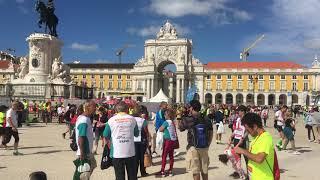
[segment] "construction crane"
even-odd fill
[[[258,42],[262,40],[265,36],[263,33],[260,37],[259,35],[259,38],[256,39],[254,43],[253,43],[248,47],[243,50],[244,51],[240,53],[240,58],[242,62],[247,62],[247,58],[249,55],[249,51],[254,47],[255,47]]]
[[[133,46],[129,44],[125,44],[124,46],[116,51],[116,56],[118,56],[119,60],[119,64],[121,64],[121,60],[124,50],[127,49],[127,48]]]

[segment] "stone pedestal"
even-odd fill
[[[69,98],[71,93],[70,94],[69,87],[72,82],[66,82],[65,80],[57,78],[52,80],[50,77],[52,73],[52,69],[53,59],[61,57],[61,48],[63,44],[61,40],[57,39],[57,38],[47,34],[38,33],[34,33],[29,36],[26,40],[28,42],[29,50],[29,54],[28,58],[24,59],[24,64],[19,68],[24,70],[23,73],[19,73],[19,78],[15,79],[11,82],[12,88],[12,96],[16,98],[23,98],[35,100],[37,99],[41,100],[46,99],[60,98],[61,97],[65,98]]]
[[[24,79],[25,79],[25,82],[47,83],[48,81],[48,77],[51,73],[51,68],[53,61],[54,58],[57,58],[61,56],[61,48],[63,44],[59,39],[47,34],[35,33],[33,34],[32,34],[26,39],[29,45],[29,72]]]

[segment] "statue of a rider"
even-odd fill
[[[57,17],[54,13],[55,9],[53,0],[48,0],[47,6],[42,0],[37,0],[36,7],[36,11],[40,14],[40,18],[38,24],[41,29],[41,24],[44,24],[45,26],[45,34],[46,32],[48,27],[50,35],[57,37],[58,36],[56,30],[58,22],[58,18]]]

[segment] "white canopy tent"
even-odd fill
[[[150,99],[149,98],[149,102],[164,102],[162,101],[166,102],[169,102],[170,98],[167,97],[164,93],[162,89],[160,89],[156,96],[155,96]]]

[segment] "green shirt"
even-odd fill
[[[248,170],[250,178],[250,180],[272,180],[274,179],[273,175],[274,157],[274,147],[272,137],[269,132],[263,132],[262,134],[256,137],[251,141],[249,151],[253,154],[263,153],[267,154],[267,155],[264,161],[260,164],[257,163],[251,160],[249,160],[248,165]]]
[[[164,127],[164,131],[163,135],[164,139],[169,140],[173,140],[173,141],[177,140],[177,136],[174,124],[173,123],[171,120],[166,120],[162,125],[163,129]]]
[[[84,138],[84,154],[88,154],[90,153],[89,146],[89,142],[87,136],[87,126],[89,126],[85,123],[80,123],[82,124],[79,124],[77,128],[79,133],[80,134],[77,136],[82,137]]]
[[[6,125],[3,125],[5,116],[5,113],[4,112],[0,112],[0,127],[4,127]]]

